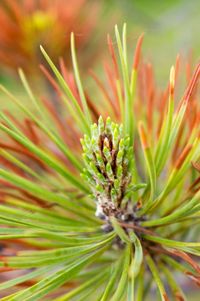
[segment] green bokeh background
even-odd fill
[[[111,22],[116,21],[119,23],[127,22],[129,31],[129,36],[131,40],[137,37],[141,32],[145,32],[145,38],[144,42],[145,56],[152,62],[155,67],[157,75],[161,82],[168,77],[169,69],[174,62],[178,52],[186,59],[192,53],[194,65],[199,60],[200,56],[200,41],[199,37],[200,27],[200,0],[194,0],[190,1],[186,0],[129,0],[104,0],[111,14],[117,12],[116,19]]]

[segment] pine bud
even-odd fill
[[[114,124],[108,116],[105,125],[102,118],[100,116],[98,123],[91,126],[91,138],[85,136],[81,141],[84,153],[83,157],[86,168],[83,172],[84,176],[90,186],[97,203],[97,208],[98,212],[101,212],[101,219],[102,217],[102,213],[107,217],[112,215],[119,216],[122,209],[122,203],[126,202],[125,197],[126,192],[131,184],[131,176],[132,172],[130,169],[132,168],[133,154],[132,147],[130,147],[130,139],[128,136],[124,137],[123,125]]]

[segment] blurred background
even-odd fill
[[[199,59],[200,41],[198,35],[200,27],[200,1],[196,0],[191,1],[183,0],[170,0],[164,1],[154,0],[150,1],[146,0],[126,0],[122,1],[110,0],[110,8],[112,11],[112,7],[117,7],[120,14],[120,22],[126,21],[128,23],[129,31],[129,36],[137,36],[140,32],[145,32],[144,46],[144,51],[145,57],[151,61],[155,67],[157,75],[162,78],[168,76],[169,67],[174,63],[177,53],[179,53],[186,58],[192,56],[193,63]]]
[[[5,85],[23,100],[25,97],[18,83],[17,69],[21,68],[25,71],[35,89],[42,93],[48,88],[43,80],[42,73],[39,67],[40,63],[45,64],[39,49],[39,44],[43,46],[57,66],[61,66],[63,60],[69,69],[71,68],[70,57],[70,33],[74,30],[78,57],[82,74],[86,73],[92,68],[101,76],[102,67],[101,60],[104,61],[108,52],[106,39],[107,33],[113,34],[116,22],[120,27],[125,21],[128,26],[128,44],[131,58],[138,36],[144,31],[145,35],[143,47],[143,55],[145,59],[153,64],[157,82],[162,86],[167,84],[170,66],[175,63],[177,53],[179,53],[184,66],[187,67],[186,62],[190,62],[192,67],[199,61],[200,49],[199,33],[200,29],[200,0],[169,0],[165,1],[151,0],[72,0],[0,0],[0,82]],[[200,300],[200,292],[194,287],[187,283],[185,287],[189,300],[194,301]],[[5,97],[1,95],[0,108],[7,108],[8,104]],[[91,85],[89,80],[85,85]]]
[[[199,37],[200,19],[200,0],[189,1],[185,0],[169,0],[165,1],[153,0],[151,1],[145,0],[67,0],[0,0],[0,55],[1,77],[4,78],[7,72],[21,67],[27,72],[34,72],[39,73],[38,66],[42,59],[39,49],[39,44],[43,45],[55,63],[61,57],[70,62],[70,47],[69,43],[71,30],[75,32],[79,57],[81,65],[84,69],[95,64],[97,56],[102,55],[107,51],[105,46],[107,33],[112,33],[115,24],[122,25],[125,21],[128,25],[128,31],[129,47],[130,51],[134,49],[135,42],[140,33],[145,32],[144,49],[145,57],[152,62],[155,67],[156,73],[161,80],[168,75],[168,70],[175,60],[178,52],[185,58],[190,58],[194,62],[198,61],[199,55],[200,41]]]

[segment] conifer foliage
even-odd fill
[[[140,59],[143,36],[139,37],[136,47],[133,62],[130,64],[127,53],[126,26],[125,24],[121,36],[116,25],[115,30],[115,44],[108,36],[108,43],[111,61],[105,65],[105,77],[102,81],[91,71],[96,85],[91,94],[83,88],[83,78],[80,74],[76,57],[74,35],[71,33],[71,51],[74,71],[72,75],[61,60],[60,72],[43,48],[41,50],[52,71],[53,75],[44,67],[40,67],[55,91],[54,102],[34,95],[23,71],[18,71],[27,96],[35,108],[27,106],[1,85],[1,89],[20,111],[21,120],[7,111],[0,113],[1,123],[0,161],[1,159],[0,178],[1,203],[0,208],[0,239],[1,246],[0,269],[2,279],[0,289],[3,301],[51,300],[62,301],[66,300],[141,301],[151,294],[151,288],[156,286],[162,300],[187,300],[177,280],[177,273],[200,286],[200,268],[199,264],[200,246],[199,228],[200,224],[200,170],[199,166],[200,152],[200,116],[198,90],[198,82],[200,71],[199,64],[193,74],[187,73],[188,84],[180,100],[175,96],[179,72],[179,58],[170,71],[169,82],[165,90],[161,91],[156,87],[151,66]]]

